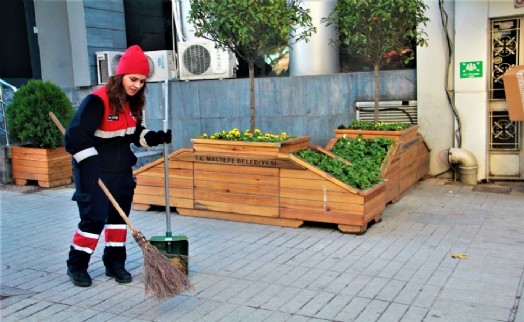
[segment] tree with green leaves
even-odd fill
[[[251,133],[255,132],[255,105],[254,66],[258,58],[265,54],[269,54],[281,49],[289,44],[291,34],[295,42],[306,40],[307,42],[316,29],[313,25],[309,10],[301,7],[301,0],[230,0],[226,1],[206,0],[192,0],[188,20],[195,28],[195,36],[214,41],[218,48],[229,49],[237,56],[245,60],[249,67],[250,97],[250,123]]]
[[[428,7],[423,0],[337,0],[335,7],[328,17],[321,20],[328,26],[335,25],[338,31],[339,39],[335,40],[336,43],[346,45],[349,52],[358,55],[365,61],[373,66],[374,72],[374,122],[378,122],[380,94],[379,81],[379,72],[381,67],[390,61],[392,57],[399,57],[405,64],[414,58],[414,53],[410,49],[412,45],[421,46],[427,45],[427,35],[423,29],[430,20],[424,15]]]

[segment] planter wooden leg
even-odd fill
[[[21,186],[27,185],[28,181],[29,180],[23,179],[14,179],[15,184],[18,185],[23,185]]]
[[[362,234],[366,232],[370,224],[380,223],[381,219],[381,214],[378,214],[369,222],[361,226],[355,225],[348,225],[340,224],[339,223],[338,228],[341,232],[345,233]]]
[[[344,233],[363,234],[367,229],[367,225],[361,226],[353,225],[349,225],[339,224],[338,227],[339,230]]]
[[[151,205],[150,204],[146,204],[134,203],[133,206],[133,210],[140,211],[146,211],[150,209],[151,207]]]
[[[38,184],[40,187],[49,188],[65,185],[69,184],[72,182],[72,178],[66,178],[64,179],[52,180],[50,181],[38,180]]]

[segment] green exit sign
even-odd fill
[[[473,62],[461,62],[460,65],[460,78],[477,78],[482,77],[482,71],[483,67],[482,61],[475,61]]]

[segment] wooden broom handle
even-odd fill
[[[132,232],[136,231],[135,227],[134,226],[122,209],[118,203],[112,195],[101,179],[98,179],[98,183],[101,188],[104,192],[114,207],[125,222],[128,225]]]
[[[118,203],[114,198],[108,189],[102,181],[101,179],[98,179],[98,183],[101,188],[114,207],[125,222],[133,232],[136,231],[134,226],[122,209]],[[49,112],[49,114],[53,121],[57,126],[59,128],[63,135],[65,134],[65,130],[61,123],[58,119],[53,112]]]
[[[49,112],[49,114],[53,121],[57,126],[60,130],[63,135],[65,135],[65,130],[64,128],[58,119],[53,112]]]

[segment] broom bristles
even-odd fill
[[[193,286],[189,278],[178,266],[173,264],[170,260],[155,247],[149,243],[140,231],[134,231],[133,236],[143,251],[144,265],[143,279],[145,287],[145,293],[150,295],[158,299],[166,299],[171,298],[184,292],[192,290]]]

